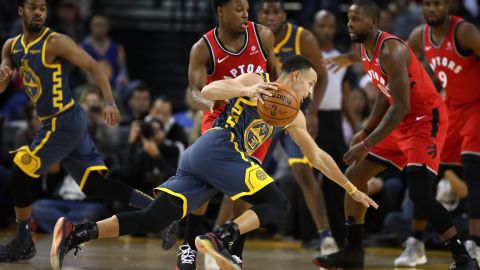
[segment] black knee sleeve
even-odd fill
[[[178,198],[168,194],[163,193],[155,199],[146,209],[130,212],[120,213],[116,215],[119,223],[119,235],[125,235],[135,233],[158,233],[160,232],[173,221],[182,219],[183,213],[183,202]]]
[[[270,224],[276,224],[282,221],[287,215],[290,210],[290,202],[285,196],[278,188],[274,183],[268,185],[261,190],[254,194],[242,197],[242,199],[255,206],[250,209],[255,212],[259,218],[260,222],[262,226]]]
[[[31,206],[32,202],[32,191],[31,182],[36,179],[32,177],[23,172],[20,168],[14,165],[9,181],[9,187],[13,198],[14,206],[21,208]]]
[[[450,216],[447,210],[434,198],[432,188],[436,177],[424,166],[422,167],[409,167],[407,170],[407,178],[409,193],[412,200],[421,210],[435,229],[438,234],[441,234],[453,226]]]
[[[86,196],[94,198],[100,198],[114,201],[118,201],[128,203],[129,197],[133,189],[118,181],[106,178],[100,175],[98,172],[94,171],[89,174],[86,181],[82,191],[84,192]]]
[[[464,174],[464,179],[466,180],[468,188],[468,207],[469,217],[475,219],[480,219],[480,157],[472,155],[462,155],[462,159]]]

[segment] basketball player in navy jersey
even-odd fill
[[[308,110],[306,105],[301,107],[305,112],[309,123],[316,123],[316,125],[309,127],[315,131],[313,135],[316,136],[318,132],[317,110],[325,93],[327,78],[327,74],[322,61],[322,56],[314,35],[310,31],[303,28],[287,22],[287,14],[281,0],[264,0],[259,3],[257,13],[259,23],[265,25],[271,29],[275,36],[275,42],[274,49],[277,67],[281,68],[282,62],[290,56],[297,55],[302,55],[312,62],[320,75],[314,91],[313,100],[310,102]],[[280,141],[288,157],[288,161],[293,173],[295,179],[299,185],[304,196],[306,204],[315,223],[319,235],[320,245],[320,250],[322,255],[327,255],[337,251],[338,249],[329,227],[329,222],[325,208],[325,204],[322,191],[314,176],[313,172],[308,160],[303,156],[299,148],[292,140],[288,134],[279,134],[279,138],[274,138],[274,141]],[[343,204],[343,190],[328,180],[324,182],[324,187],[327,192],[325,196],[331,197],[335,197],[336,204],[334,208],[328,209],[329,214],[334,213],[334,218],[337,217],[341,220],[335,223],[337,226],[336,231],[341,233],[344,222],[342,202]],[[336,162],[341,161],[342,152]],[[343,235],[339,235],[337,239],[343,239]],[[335,210],[340,209],[340,212]]]
[[[211,128],[213,123],[223,110],[225,106],[225,101],[213,101],[204,99],[200,94],[201,89],[207,84],[217,80],[228,78],[234,78],[246,72],[268,72],[274,80],[277,76],[277,71],[275,65],[275,57],[273,48],[274,36],[267,27],[248,21],[249,4],[247,0],[212,0],[212,6],[218,18],[218,26],[206,33],[191,49],[189,67],[189,88],[192,95],[192,104],[194,108],[204,111],[204,116],[202,126],[202,133]],[[196,269],[196,249],[194,242],[196,236],[202,233],[203,222],[208,202],[187,216],[186,223],[185,239],[183,245],[179,247],[177,269],[182,270]],[[236,241],[232,248],[236,256],[240,257],[243,249],[244,235]],[[268,144],[265,144],[252,155],[261,164],[268,148]],[[242,213],[245,207],[243,202],[237,201],[235,208],[238,214]]]
[[[282,132],[286,129],[315,167],[345,189],[352,198],[366,207],[377,207],[376,203],[350,183],[340,170],[331,157],[317,146],[307,130],[305,116],[301,111],[295,120],[286,127],[273,127],[262,120],[257,113],[257,102],[263,102],[262,95],[272,96],[271,90],[275,89],[279,84],[286,85],[295,91],[298,97],[303,99],[310,95],[317,79],[317,75],[311,63],[299,55],[286,60],[276,83],[267,83],[265,74],[245,73],[234,79],[221,80],[213,82],[203,88],[202,97],[209,100],[231,100],[209,130],[187,149],[182,157],[176,174],[157,188],[157,198],[146,210],[122,213],[96,223],[88,222],[76,225],[62,218],[57,222],[52,243],[51,262],[54,269],[60,269],[65,255],[82,243],[95,239],[125,235],[137,232],[158,232],[175,219],[180,219],[220,191],[235,200],[240,198],[254,205],[233,221],[224,224],[218,233],[209,233],[197,237],[195,242],[200,251],[207,252],[216,259],[218,266],[224,270],[242,270],[242,264],[233,257],[229,250],[229,244],[241,235],[265,225],[279,222],[289,212],[289,202],[274,183],[274,180],[246,153],[256,149],[275,133]],[[265,131],[261,135],[258,130]]]
[[[0,246],[0,262],[9,262],[30,259],[36,254],[35,246],[32,240],[30,228],[32,199],[31,182],[36,180],[53,165],[60,163],[65,169],[78,183],[82,191],[88,196],[99,197],[131,204],[138,208],[144,208],[150,204],[151,198],[118,182],[103,177],[107,169],[101,156],[88,133],[86,113],[72,98],[66,66],[66,62],[73,64],[90,74],[101,89],[106,102],[103,114],[104,122],[110,126],[116,125],[121,117],[115,104],[108,80],[95,61],[67,36],[55,32],[44,25],[47,15],[47,0],[19,0],[18,12],[23,21],[23,34],[7,40],[2,49],[2,60],[0,66],[0,93],[4,91],[12,78],[13,69],[17,71],[22,80],[24,89],[35,107],[36,113],[42,122],[42,126],[30,145],[22,147],[14,151],[13,166],[9,185],[13,196],[17,225],[16,235]]]

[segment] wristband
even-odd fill
[[[118,106],[114,103],[116,102],[107,102],[106,101],[105,106],[111,106],[116,108]]]
[[[361,141],[360,143],[364,150],[368,152],[370,150],[368,146],[366,145],[364,141]]]
[[[346,191],[348,195],[350,195],[357,191],[356,185],[355,187],[350,181],[347,181],[346,183],[342,185],[342,189],[343,187]]]

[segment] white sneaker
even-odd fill
[[[425,248],[424,243],[420,241],[413,237],[409,237],[405,243],[404,242],[405,249],[399,257],[394,260],[394,266],[401,266],[414,267],[418,265],[427,264],[427,258],[425,252]]]
[[[468,252],[471,257],[477,259],[477,262],[480,258],[480,249],[475,242],[476,241],[471,240],[467,240],[466,242],[465,240],[465,248],[466,248]],[[479,261],[479,265],[480,267],[480,263]]]
[[[218,270],[220,269],[217,264],[214,258],[207,253],[205,254],[204,255],[204,260],[205,270]]]
[[[334,238],[330,236],[326,236],[322,241],[320,247],[320,256],[324,256],[329,255],[335,253],[339,251],[338,246]]]

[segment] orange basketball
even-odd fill
[[[300,109],[300,102],[298,97],[295,91],[289,87],[285,85],[280,85],[277,90],[271,92],[274,94],[271,96],[262,95],[263,101],[264,99],[264,104],[257,102],[257,111],[262,120],[269,124],[273,126],[285,126],[292,122],[297,116]]]

